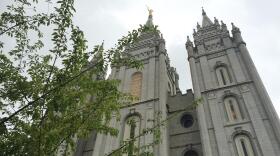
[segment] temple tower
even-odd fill
[[[186,44],[188,55],[195,98],[203,98],[202,104],[198,106],[197,113],[203,152],[203,156],[277,156],[280,152],[280,130],[279,119],[268,95],[242,38],[240,30],[232,23],[232,37],[230,34],[226,25],[221,20],[221,23],[215,18],[213,23],[209,18],[203,9],[202,14],[203,18],[201,27],[198,23],[197,28],[193,33],[194,45],[188,37]]]
[[[125,52],[133,56],[137,59],[143,61],[144,67],[139,70],[125,66],[118,67],[112,66],[112,70],[109,79],[117,79],[121,81],[119,88],[120,91],[124,93],[129,93],[139,98],[130,105],[124,106],[121,110],[121,118],[118,122],[115,118],[110,122],[111,127],[116,127],[119,131],[118,137],[107,136],[102,134],[97,135],[94,148],[93,156],[102,156],[121,146],[121,142],[134,136],[137,136],[144,129],[153,127],[157,122],[157,114],[161,113],[163,119],[165,119],[167,115],[166,103],[168,94],[176,94],[176,90],[178,90],[178,85],[176,85],[176,74],[175,68],[170,67],[169,58],[165,46],[165,41],[159,32],[149,31],[148,32],[142,33],[138,42],[125,48]],[[168,143],[168,133],[165,125],[161,130],[161,135],[162,143],[148,150],[159,156],[167,156],[169,152]],[[154,138],[153,134],[148,134],[136,140],[135,145],[140,147],[152,143]],[[154,28],[152,11],[151,10],[145,26],[152,29]],[[137,123],[133,126],[127,124],[130,119],[134,119]],[[137,155],[137,153],[130,153],[133,155]]]

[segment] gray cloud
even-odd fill
[[[180,76],[180,85],[182,92],[188,88],[192,88],[186,51],[184,46],[187,34],[192,36],[192,29],[196,27],[196,22],[201,22],[201,6],[203,5],[208,15],[212,20],[215,15],[219,20],[223,20],[230,29],[230,22],[234,22],[241,29],[243,37],[247,44],[248,48],[257,68],[277,110],[280,115],[280,94],[277,92],[280,87],[280,61],[278,61],[280,57],[280,40],[279,36],[280,32],[280,13],[278,10],[280,3],[278,0],[269,0],[265,1],[261,0],[203,0],[199,1],[193,0],[101,0],[80,0],[76,2],[76,12],[74,20],[85,33],[91,47],[104,41],[107,48],[111,47],[118,39],[132,29],[137,28],[139,24],[145,23],[147,16],[146,5],[149,5],[154,11],[154,23],[158,25],[165,38],[167,46],[167,50],[171,60],[171,64],[176,68]],[[4,3],[1,3],[0,8],[3,8]]]
[[[263,1],[263,0],[208,0],[201,1],[181,0],[124,0],[112,1],[114,0],[96,1],[85,0],[77,2],[77,7],[76,22],[85,30],[90,43],[97,43],[104,39],[108,47],[113,46],[114,42],[128,31],[138,27],[139,24],[143,24],[147,18],[146,4],[150,6],[154,9],[154,21],[159,27],[165,38],[167,45],[167,49],[171,60],[171,64],[176,68],[180,76],[180,86],[183,91],[192,87],[186,51],[184,46],[187,34],[191,36],[193,27],[194,29],[197,21],[201,23],[201,6],[203,5],[208,15],[212,20],[215,15],[219,20],[223,20],[230,28],[230,23],[233,22],[241,29],[243,37],[247,43],[248,48],[266,87],[279,114],[280,114],[280,96],[277,89],[280,88],[280,75],[279,71],[280,63],[277,58],[280,58],[280,40],[278,36],[280,33],[280,14],[277,10],[280,2],[276,0]]]

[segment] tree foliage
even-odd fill
[[[113,135],[117,135],[117,130],[107,125],[113,114],[118,115],[120,107],[123,105],[123,101],[127,101],[129,96],[119,92],[117,88],[119,82],[115,80],[108,80],[102,79],[109,65],[112,64],[119,66],[125,65],[131,67],[137,68],[141,67],[141,63],[124,52],[126,46],[135,42],[141,33],[147,31],[157,31],[155,26],[154,30],[141,25],[139,29],[130,32],[119,40],[114,48],[104,51],[103,44],[95,46],[92,50],[89,49],[83,31],[73,23],[72,19],[75,12],[74,4],[74,0],[60,0],[56,1],[56,6],[52,12],[45,13],[37,10],[38,5],[42,5],[36,0],[13,0],[0,15],[0,61],[0,153],[3,155],[55,155],[58,147],[63,143],[73,146],[73,138],[81,136],[85,136],[94,129],[98,132]],[[51,48],[47,50],[44,46],[45,37],[44,30],[48,29],[47,33],[51,33]],[[12,39],[14,46],[10,49],[6,46]],[[90,60],[93,55],[95,59]]]
[[[142,63],[125,52],[125,47],[136,42],[140,34],[144,32],[153,32],[158,33],[157,26],[153,27],[141,26],[121,38],[113,48],[105,50],[102,44],[95,46],[92,50],[88,48],[87,41],[83,32],[72,20],[75,12],[74,0],[57,0],[55,6],[51,12],[43,12],[37,7],[43,3],[36,0],[15,0],[6,6],[6,10],[0,12],[0,110],[0,155],[56,155],[59,148],[65,145],[64,154],[69,155],[68,151],[72,151],[75,143],[74,138],[85,137],[93,130],[99,133],[109,134],[114,136],[118,135],[118,131],[113,127],[107,126],[114,113],[118,118],[121,107],[131,100],[131,96],[125,94],[118,91],[119,81],[103,79],[109,65],[120,66],[127,66],[133,68],[140,68]],[[124,141],[120,147],[107,154],[109,156],[120,156],[124,154],[132,155],[136,153],[142,156],[153,156],[150,148],[161,141],[160,127],[165,125],[168,120],[179,113],[176,113],[166,119],[162,119],[159,111],[154,127],[143,129],[139,135]],[[152,144],[134,147],[134,141],[147,134],[152,134],[154,138]],[[47,41],[45,32],[51,34],[50,42],[51,48],[46,48]],[[47,4],[53,1],[46,0]],[[14,44],[11,48],[10,41]],[[131,126],[135,123],[130,121]]]

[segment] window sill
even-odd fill
[[[224,127],[229,127],[239,125],[250,123],[250,121],[245,119],[244,119],[240,121],[230,122],[226,122],[224,125]]]

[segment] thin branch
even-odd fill
[[[0,123],[1,124],[5,123],[6,122],[22,111],[32,105],[39,101],[40,99],[44,99],[45,98],[54,91],[62,87],[63,87],[68,84],[74,80],[78,78],[88,71],[95,67],[95,65],[97,65],[97,63],[90,66],[84,70],[82,71],[78,74],[64,82],[65,83],[60,84],[52,89],[51,89],[44,94],[38,98],[30,102],[26,105],[21,108],[9,116],[10,117],[3,118],[1,122]]]
[[[8,28],[9,29],[3,30],[1,33],[0,31],[0,36],[14,28],[18,26],[23,23],[25,22],[21,22],[19,23],[18,23],[14,25],[13,26]]]
[[[42,107],[42,105],[40,108],[42,117],[41,118],[39,125],[40,129],[39,130],[39,135],[38,148],[39,146],[38,151],[39,156],[41,152],[41,138],[42,132],[41,134],[42,128],[42,124],[48,112],[48,108],[45,112],[45,113],[43,112]],[[47,91],[48,85],[50,81],[51,76],[53,72],[55,64],[57,60],[58,56],[58,54],[56,54],[54,60],[50,71],[48,77],[46,81],[46,84],[43,90],[43,94]]]
[[[54,152],[56,150],[57,150],[58,147],[68,138],[72,136],[75,132],[68,134],[66,137],[62,138],[63,139],[59,142],[60,143],[56,145],[55,148],[50,151],[50,154]],[[85,117],[84,119],[80,125],[81,126],[77,127],[76,131],[82,126],[83,126],[84,123],[88,120],[90,115],[93,114],[95,114],[93,113],[97,110],[96,109],[92,109],[87,115],[86,119]],[[105,97],[104,95],[101,99],[96,102],[97,103],[99,103],[101,100],[102,102]]]
[[[74,80],[82,75],[86,72],[93,68],[96,64],[93,64],[89,66],[89,67],[82,71],[80,73],[73,77],[61,84],[60,84],[52,89],[51,89],[44,94],[38,98],[30,102],[29,103],[18,110],[10,115],[11,116],[6,117],[1,120],[0,124],[2,124],[6,122],[12,118],[20,112],[32,105],[39,101],[41,99],[43,99],[49,95],[49,94],[58,89],[61,87],[63,87]],[[126,46],[122,44],[125,44],[127,45],[127,43],[120,43],[121,45],[118,46],[114,49],[121,49],[119,48],[124,46]],[[107,51],[112,52],[114,48],[113,48]],[[141,30],[141,32],[143,31],[145,30]],[[129,41],[130,43],[131,45],[131,41]],[[107,56],[108,58],[110,57],[108,56]]]

